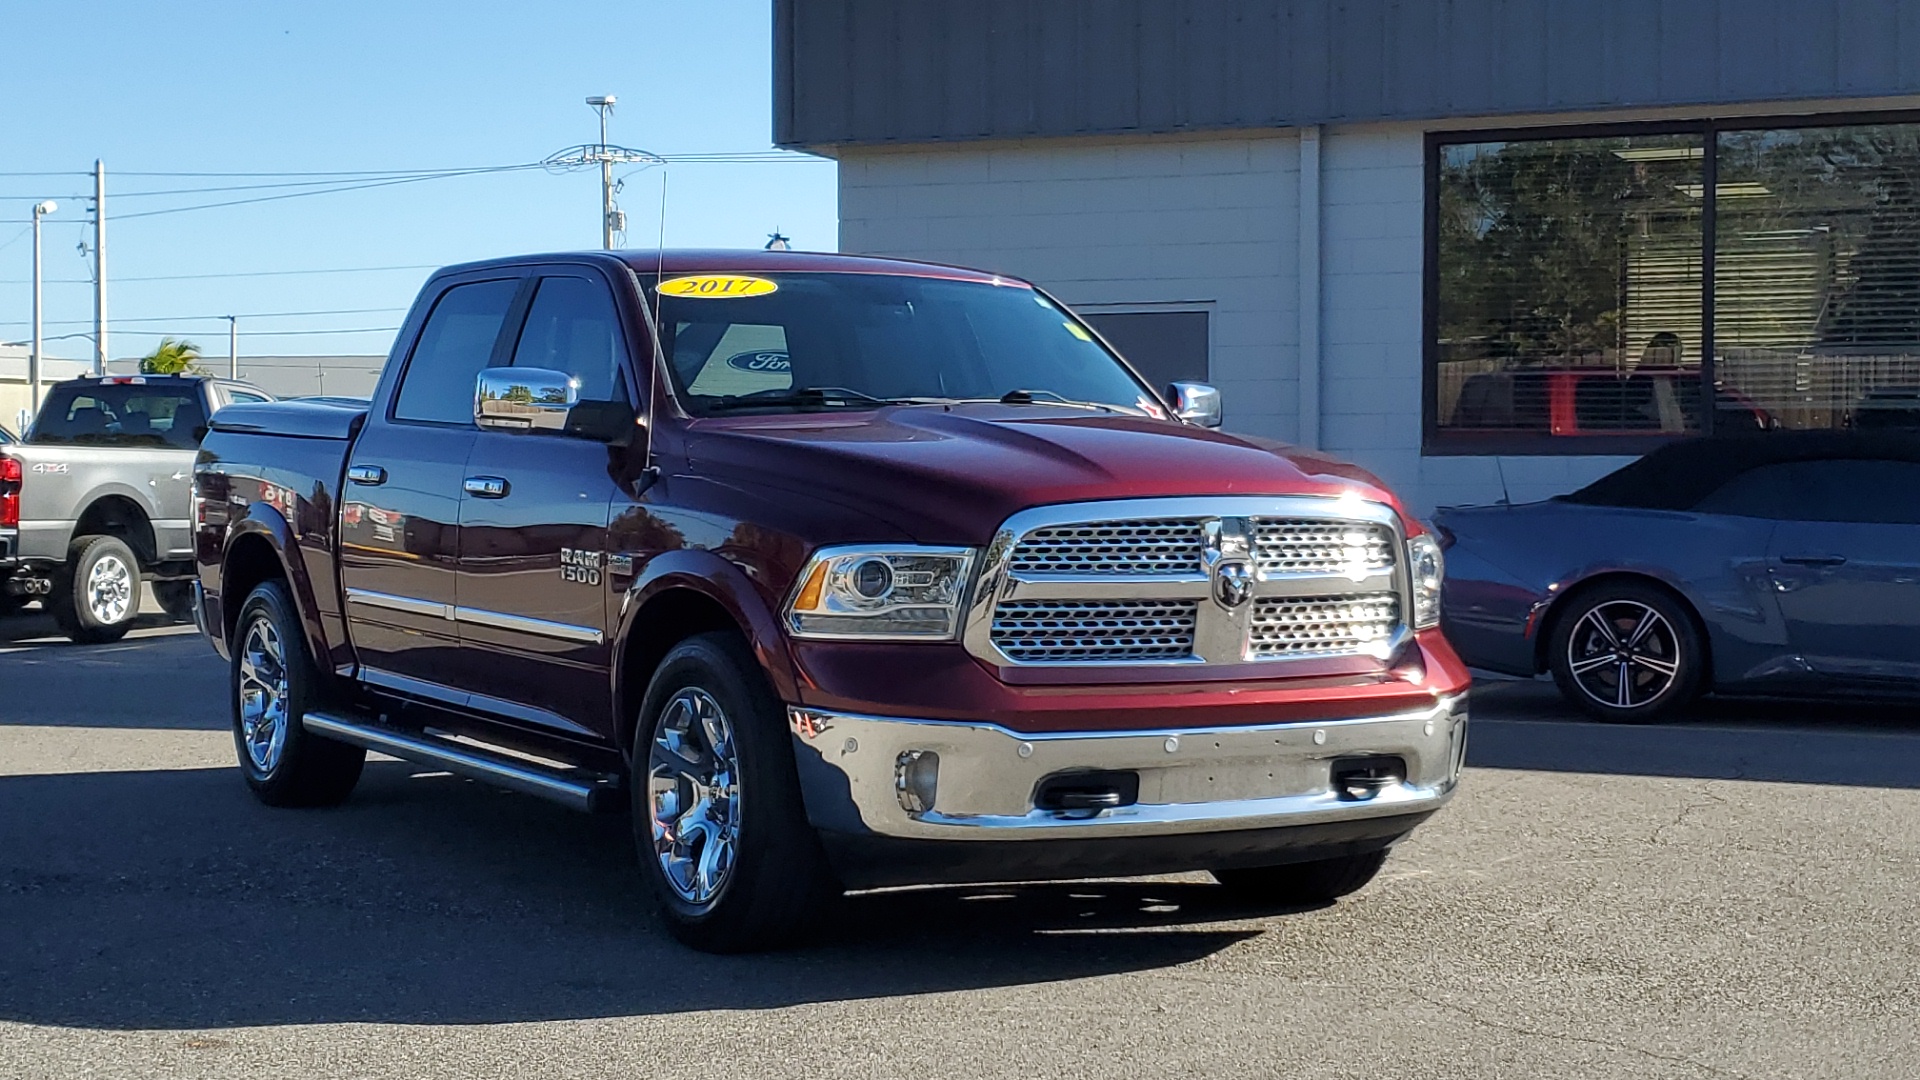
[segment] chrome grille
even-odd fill
[[[1203,525],[1200,519],[1160,518],[1063,525],[1037,529],[1025,535],[1012,554],[1008,568],[1015,573],[1130,575],[1197,573],[1202,570]]]
[[[1394,535],[1391,529],[1377,523],[1318,519],[1272,519],[1259,519],[1255,524],[1254,551],[1259,568],[1264,574],[1299,573],[1351,573],[1358,568],[1373,573],[1394,566]]]
[[[1399,622],[1399,598],[1391,592],[1359,595],[1263,598],[1254,601],[1247,654],[1253,659],[1356,655],[1365,654],[1369,648],[1390,638]]]
[[[1006,657],[1017,662],[1073,663],[1180,660],[1192,656],[1197,604],[1191,601],[1119,601],[1048,600],[1001,602],[995,610],[991,628],[991,641]]]

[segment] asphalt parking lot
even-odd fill
[[[350,804],[332,811],[274,811],[253,803],[233,771],[221,664],[188,628],[148,625],[117,646],[72,648],[31,615],[0,621],[0,1077],[421,1077],[851,1076],[868,1077],[1915,1077],[1920,1063],[1920,712],[1838,705],[1707,704],[1684,726],[1622,730],[1580,722],[1541,684],[1494,684],[1478,693],[1468,776],[1458,799],[1396,854],[1372,888],[1331,908],[1278,912],[1238,909],[1202,878],[911,891],[853,898],[833,939],[803,952],[717,959],[677,948],[646,914],[622,819],[585,817],[395,762],[375,763]]]

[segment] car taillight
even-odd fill
[[[23,471],[20,461],[0,456],[0,527],[18,527],[20,516],[20,495],[23,479]]]

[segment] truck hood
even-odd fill
[[[687,452],[695,471],[742,486],[766,486],[819,496],[869,512],[924,543],[982,545],[1007,516],[1032,506],[1106,499],[1202,495],[1356,495],[1390,505],[1406,519],[1399,502],[1368,472],[1345,462],[1283,444],[1153,419],[1055,407],[985,404],[893,407],[851,414],[806,413],[702,419],[687,425]]]

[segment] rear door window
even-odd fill
[[[508,309],[521,283],[517,278],[460,284],[444,292],[435,304],[405,370],[393,410],[395,419],[472,425],[477,376],[489,363]]]
[[[30,441],[37,444],[195,449],[206,432],[207,417],[197,385],[163,384],[89,384],[56,386],[50,393],[34,425]]]

